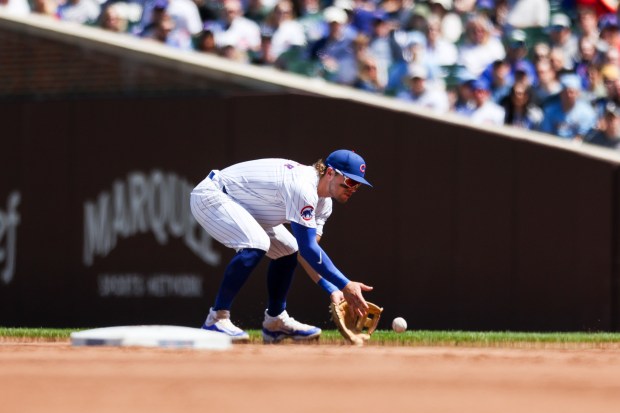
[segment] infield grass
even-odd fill
[[[446,346],[481,347],[538,348],[620,348],[620,333],[600,332],[551,332],[547,333],[531,332],[479,332],[457,331],[408,331],[401,333],[397,333],[387,330],[376,330],[368,344],[373,345],[400,346]],[[61,342],[69,340],[71,332],[83,330],[66,328],[61,329],[39,328],[12,328],[0,327],[0,341],[27,342]],[[346,344],[337,330],[323,330],[320,342],[327,344]],[[262,338],[260,330],[247,330],[250,335],[250,343],[262,343]]]

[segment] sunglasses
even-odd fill
[[[333,170],[338,174],[344,177],[344,185],[341,184],[342,187],[352,189],[358,189],[361,185],[361,183],[354,180],[350,178],[345,176],[342,172],[332,167]]]

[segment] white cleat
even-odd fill
[[[320,328],[301,323],[290,317],[286,311],[275,317],[269,316],[265,310],[265,319],[264,319],[262,331],[264,343],[277,343],[286,338],[291,338],[297,341],[308,341],[318,339],[322,331]]]
[[[208,316],[202,327],[202,329],[219,332],[230,336],[233,342],[244,342],[249,341],[249,337],[248,333],[242,330],[233,324],[230,319],[230,311],[226,310],[221,310],[215,311],[211,308]]]

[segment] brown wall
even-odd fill
[[[175,215],[189,230],[179,236],[166,221],[157,230],[149,226],[149,217],[164,213],[157,207],[185,207],[177,202],[149,203],[145,197],[185,199],[182,191],[198,183],[211,169],[222,168],[234,162],[264,157],[286,157],[308,164],[338,148],[354,149],[366,158],[372,189],[360,191],[348,205],[336,205],[321,244],[348,277],[376,286],[367,298],[386,307],[381,329],[395,316],[404,316],[413,329],[574,330],[618,330],[618,257],[617,164],[528,142],[342,100],[295,95],[227,97],[64,100],[0,104],[3,127],[0,155],[0,213],[8,214],[10,193],[19,192],[16,265],[12,280],[0,283],[0,325],[88,327],[137,323],[199,325],[211,304],[223,270],[232,252],[216,244],[208,248],[221,258],[218,265],[209,264],[190,249],[201,237],[199,229],[180,219],[190,212]],[[98,202],[107,194],[114,200],[114,187],[134,192],[133,205],[126,197],[123,209],[112,201],[107,222],[118,233],[107,255],[92,255],[92,266],[84,263],[85,204]],[[330,328],[327,309],[328,299],[300,270],[289,297],[289,310],[296,318]],[[232,318],[245,328],[259,328],[265,301],[264,262],[235,302]],[[0,223],[0,275],[7,265],[8,237]],[[173,176],[189,185],[166,192],[166,182],[157,180]],[[187,294],[186,285],[173,282],[188,275],[195,285]],[[117,297],[106,290],[110,279],[124,281],[115,285]]]

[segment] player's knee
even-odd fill
[[[265,233],[258,236],[257,236],[253,239],[252,243],[252,247],[258,249],[264,250],[265,252],[269,251],[271,242],[270,241],[269,236]]]
[[[242,265],[251,268],[255,267],[264,255],[267,252],[261,249],[251,248],[245,248],[238,252],[236,257]]]

